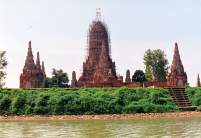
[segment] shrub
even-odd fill
[[[201,88],[187,88],[186,91],[190,100],[191,101],[193,105],[198,106],[200,106],[201,104]]]
[[[4,89],[0,91],[0,114],[12,114],[16,115],[21,114],[40,114],[44,115],[48,114],[53,115],[69,115],[98,114],[104,114],[127,113],[135,113],[154,112],[158,112],[173,111],[177,110],[175,103],[172,100],[168,92],[162,89],[154,89],[138,88],[134,89],[128,88],[123,87],[124,88],[96,88],[74,89],[63,89],[59,88],[45,89]],[[201,100],[197,99],[197,104],[199,104]]]
[[[38,98],[37,96],[35,103],[36,101],[36,104],[33,112],[36,114],[48,114],[48,105],[49,95],[45,94],[40,94],[42,95],[38,95]]]
[[[14,114],[23,114],[23,111],[25,107],[26,98],[24,94],[19,93],[19,95],[17,95],[17,96],[13,98],[11,108],[11,112]]]
[[[11,101],[10,97],[6,94],[5,96],[4,94],[2,98],[1,96],[0,103],[0,112],[1,116],[3,114],[9,114],[10,113],[10,109]]]

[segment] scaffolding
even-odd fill
[[[93,83],[97,83],[103,81],[104,83],[106,79],[112,83],[117,81],[115,62],[112,62],[111,55],[111,46],[110,33],[108,28],[106,24],[102,21],[101,20],[101,13],[97,10],[96,17],[89,26],[89,29],[87,35],[87,44],[85,50],[86,50],[85,61],[83,64],[83,72],[80,81],[81,84]],[[100,80],[98,79],[96,78],[100,78]]]

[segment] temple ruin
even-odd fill
[[[112,61],[111,56],[110,39],[108,30],[106,24],[102,21],[101,21],[99,13],[97,13],[97,16],[90,26],[88,34],[88,38],[87,55],[86,61],[83,64],[83,71],[81,76],[78,81],[78,86],[83,87],[101,87],[108,86],[112,87],[116,86],[122,86],[123,82],[123,81],[120,75],[119,78],[116,73],[116,69],[115,62]]]
[[[78,87],[77,82],[76,76],[76,72],[74,70],[72,73],[71,87],[72,88]]]
[[[131,83],[130,70],[127,70],[126,73],[125,83]]]
[[[37,53],[37,57],[36,62],[35,64],[32,51],[31,42],[30,40],[29,43],[28,51],[25,63],[22,74],[20,76],[20,88],[43,88],[44,86],[44,82],[46,77],[45,70],[44,62],[42,62],[42,67],[41,65],[39,52]]]
[[[168,74],[167,81],[167,86],[170,87],[183,87],[187,85],[187,75],[185,71],[184,72],[184,68],[180,57],[178,46],[178,45],[176,42],[175,45],[173,59],[172,64],[170,69],[170,73]]]
[[[185,71],[181,60],[178,45],[176,42],[175,45],[173,59],[168,76],[167,75],[167,80],[162,81],[133,82],[131,77],[130,70],[127,70],[126,73],[125,82],[123,82],[123,76],[117,75],[116,70],[116,66],[114,61],[112,61],[111,54],[111,50],[110,37],[108,29],[106,24],[101,20],[100,14],[101,13],[97,12],[97,16],[92,22],[89,28],[87,40],[87,50],[86,59],[83,63],[82,73],[78,80],[77,80],[75,71],[72,72],[72,77],[71,86],[72,88],[79,87],[120,87],[124,86],[129,87],[185,87],[188,83],[187,79],[187,75]],[[37,54],[36,63],[34,62],[31,44],[31,41],[30,41],[27,55],[25,63],[22,74],[20,76],[20,88],[44,88],[44,81],[46,77],[44,62],[43,61],[41,66],[39,51]],[[200,79],[198,75],[197,87],[198,85],[200,88]]]

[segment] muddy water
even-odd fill
[[[0,122],[0,137],[11,138],[35,138],[39,137],[46,138],[53,138],[57,137],[62,138],[93,138],[116,137],[114,138],[147,137],[201,137],[201,118],[181,118],[177,119],[152,119],[140,120],[114,120],[110,121],[104,120],[105,121],[97,120],[99,121],[94,120],[84,121],[17,121],[13,122],[9,121]]]

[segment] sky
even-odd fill
[[[126,70],[130,69],[132,75],[137,68],[144,70],[143,59],[144,52],[148,49],[163,49],[171,65],[175,41],[178,42],[182,61],[188,76],[189,83],[193,86],[195,85],[198,73],[201,73],[201,4],[201,0],[165,0],[167,1],[157,0],[74,0],[0,0],[0,50],[5,50],[8,63],[7,70],[6,87],[13,88],[19,87],[19,77],[24,65],[28,47],[28,41],[32,40],[32,48],[35,59],[37,51],[40,51],[41,60],[44,60],[47,74],[50,77],[52,68],[61,69],[68,73],[70,78],[73,70],[77,71],[77,77],[81,76],[82,68],[82,64],[85,60],[87,41],[87,33],[90,25],[95,18],[97,8],[101,8],[101,14],[102,18],[109,28],[111,41],[112,58],[116,63],[117,73],[125,77]]]

